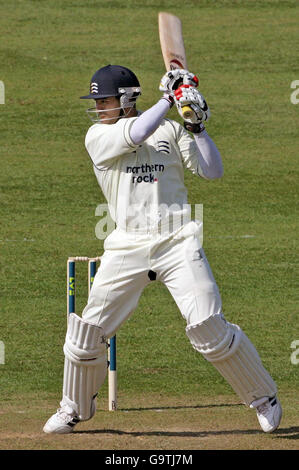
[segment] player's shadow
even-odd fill
[[[166,406],[158,407],[160,406],[150,407],[126,408],[119,408],[119,411],[125,412],[140,411],[140,412],[145,411],[158,411],[156,412],[167,410],[191,409],[215,408],[224,407],[235,407],[242,406],[242,404],[240,403],[236,403],[232,404],[221,404],[199,405],[188,405],[170,406]]]
[[[127,431],[119,429],[114,429],[104,428],[106,429],[84,430],[74,430],[73,434],[106,434],[130,436],[136,437],[141,436],[154,436],[177,437],[203,437],[229,435],[246,435],[265,434],[259,429],[248,429],[246,430],[242,429],[198,431],[163,431],[159,430],[153,431]],[[245,406],[240,403],[226,404],[191,405],[174,406],[152,407],[124,408],[119,408],[118,411],[123,412],[132,412],[153,411],[162,412],[166,410],[195,409],[200,409],[226,407],[234,407]],[[271,436],[281,439],[286,439],[295,440],[299,439],[299,427],[297,426],[286,428],[280,428],[271,433]]]
[[[225,430],[219,430],[215,431],[211,430],[207,431],[162,431],[158,430],[154,431],[126,431],[118,429],[114,429],[104,428],[106,429],[84,430],[75,430],[72,434],[109,434],[121,436],[130,436],[134,437],[149,436],[180,437],[199,437],[203,438],[211,436],[238,435],[248,435],[265,434],[259,429],[249,429],[245,430],[241,429]],[[299,439],[299,427],[292,427],[288,428],[281,428],[274,431],[270,436],[281,439],[290,439],[295,440]]]
[[[283,439],[298,440],[299,438],[299,426],[292,426],[294,427],[284,428],[278,428],[274,433],[277,437]]]

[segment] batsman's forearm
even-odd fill
[[[215,144],[206,131],[201,132],[203,133],[197,134],[193,134],[198,148],[198,159],[199,165],[202,171],[203,176],[208,179],[212,179],[221,178],[223,175],[223,168],[222,159],[220,153]]]
[[[160,125],[162,120],[170,109],[170,103],[166,99],[162,98],[153,106],[146,111],[141,114],[134,122],[131,128],[130,133],[130,137],[134,144],[140,144],[148,138]]]

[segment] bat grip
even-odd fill
[[[190,108],[192,107],[185,105],[187,106],[182,107],[182,114],[184,119],[188,119],[192,117],[194,113],[194,111]]]

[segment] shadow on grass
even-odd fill
[[[299,429],[298,425],[297,427],[292,426],[294,427],[286,428],[280,428],[278,429],[273,433],[276,437],[284,439],[298,440],[299,438]]]
[[[157,436],[180,437],[203,437],[229,435],[252,435],[259,434],[264,435],[261,429],[249,429],[245,430],[235,429],[231,430],[199,431],[178,431],[174,432],[170,431],[126,431],[118,429],[109,429],[105,428],[105,429],[74,431],[73,434],[108,434],[134,436],[134,437],[143,436]],[[218,408],[229,407],[227,408],[245,406],[241,403],[235,403],[231,404],[219,404],[197,405],[168,406],[156,407],[121,408],[117,410],[121,412],[131,412],[154,411],[161,412],[165,410],[195,409]],[[293,427],[286,428],[280,428],[269,435],[279,439],[284,439],[295,440],[299,439],[299,427]]]
[[[169,410],[190,409],[196,409],[211,408],[228,407],[245,406],[240,403],[235,403],[233,404],[220,404],[198,405],[186,405],[174,406],[150,407],[128,408],[119,408],[118,411],[128,412],[135,411],[160,411]]]
[[[253,435],[258,434],[265,435],[261,430],[253,429],[244,430],[236,429],[232,430],[210,431],[178,431],[174,432],[170,431],[127,431],[116,429],[97,429],[95,430],[90,430],[74,431],[73,434],[112,434],[120,436],[124,435],[129,436],[137,437],[142,436],[153,436],[176,437],[201,437],[231,435]],[[291,427],[289,428],[285,428],[274,431],[271,436],[279,438],[294,439],[299,439],[299,427]]]

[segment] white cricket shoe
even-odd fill
[[[60,408],[59,408],[55,414],[51,416],[44,426],[42,430],[46,433],[53,433],[64,434],[71,433],[76,425],[80,420],[76,415],[72,408],[67,405],[64,405]]]
[[[257,417],[261,427],[264,432],[270,433],[277,429],[280,423],[282,415],[282,408],[278,398],[275,396],[270,398],[266,397],[262,399],[257,400],[250,405],[251,408],[256,408]]]

